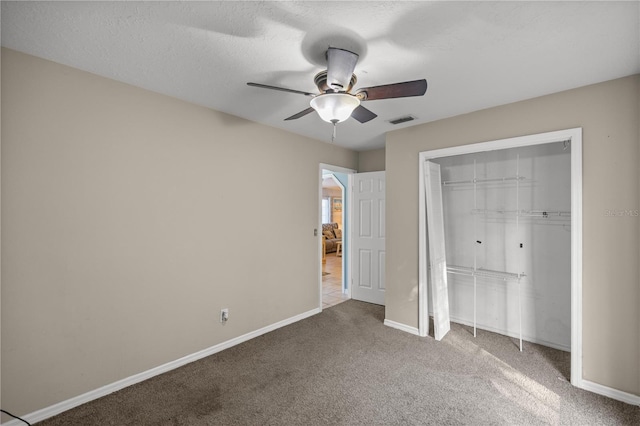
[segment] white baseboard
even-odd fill
[[[46,419],[83,404],[107,395],[132,385],[143,381],[211,355],[285,326],[322,312],[319,308],[311,310],[235,338],[148,370],[107,385],[53,405],[20,417],[32,424]],[[14,419],[2,424],[2,426],[20,426],[25,424],[21,421]]]
[[[629,404],[633,405],[640,406],[640,396],[632,394],[611,388],[597,383],[591,382],[587,380],[582,380],[579,387],[585,390],[617,400]]]
[[[393,321],[386,319],[384,321],[384,325],[415,335],[419,335],[419,331],[418,328],[409,326],[404,324]]]

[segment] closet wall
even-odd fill
[[[475,317],[477,327],[519,338],[521,326],[523,340],[534,342],[569,351],[571,338],[570,321],[570,257],[571,253],[570,230],[570,143],[557,143],[440,158],[433,161],[441,165],[443,205],[445,220],[445,245],[449,270],[461,266],[462,273],[448,273],[450,313],[452,321],[472,325]],[[467,272],[473,268],[499,272],[490,278],[476,273],[474,304],[474,277]],[[503,272],[512,274],[505,278]]]

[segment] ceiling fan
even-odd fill
[[[356,53],[344,49],[329,47],[326,53],[327,63],[327,70],[321,71],[314,77],[314,81],[320,93],[318,94],[285,88],[250,82],[246,84],[250,86],[299,94],[311,97],[310,107],[285,119],[285,121],[300,118],[316,110],[322,119],[335,125],[352,117],[360,123],[365,123],[377,117],[375,113],[362,106],[360,102],[374,100],[418,96],[425,95],[427,88],[427,83],[425,79],[389,84],[358,89],[353,95],[351,91],[357,80],[356,76],[353,72],[359,57]]]

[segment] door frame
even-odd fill
[[[320,163],[318,173],[318,231],[317,252],[316,258],[317,264],[318,289],[319,299],[319,308],[321,312],[323,307],[322,299],[323,295],[322,280],[322,192],[323,170],[349,175],[347,187],[343,188],[343,224],[348,223],[348,229],[351,229],[351,189],[351,175],[356,174],[356,170],[328,164]],[[346,294],[351,298],[351,285],[346,285],[349,277],[345,276],[345,265],[347,270],[351,275],[351,257],[350,253],[351,245],[350,233],[343,232],[343,266],[342,289],[344,293],[346,287]],[[347,214],[344,214],[346,208]]]
[[[427,252],[426,219],[424,176],[424,164],[427,160],[443,157],[544,144],[571,140],[571,146],[571,384],[583,389],[582,364],[582,261],[583,256],[582,245],[582,127],[563,130],[510,138],[421,152],[419,154],[419,279],[418,283],[419,315],[419,336],[427,336],[429,332],[427,283],[428,279],[426,258]]]

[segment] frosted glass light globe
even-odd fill
[[[315,109],[323,120],[335,124],[347,120],[355,109],[360,105],[360,101],[356,96],[345,93],[326,93],[314,97],[310,102],[311,107]]]

